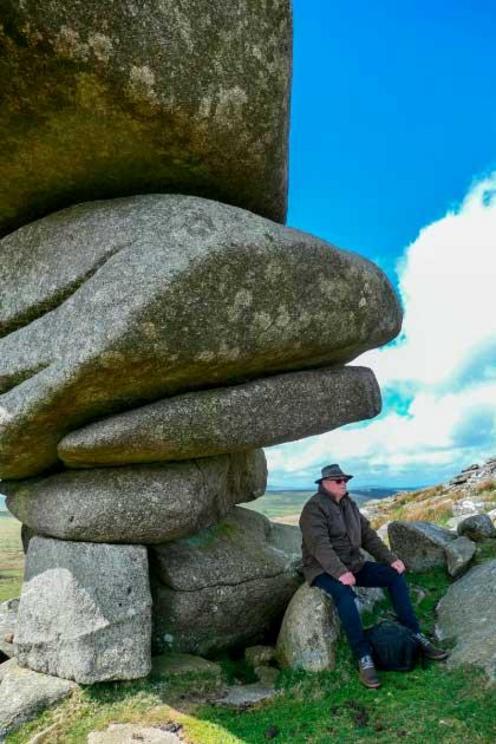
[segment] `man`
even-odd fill
[[[408,587],[403,575],[405,567],[402,561],[388,549],[347,493],[347,482],[354,476],[345,474],[336,463],[323,468],[319,479],[315,481],[319,486],[318,491],[305,505],[299,521],[302,534],[303,571],[308,584],[322,589],[332,596],[343,627],[354,655],[358,662],[360,680],[367,687],[376,688],[380,685],[355,601],[356,595],[352,586],[383,587],[388,589],[399,622],[411,630],[421,645],[426,656],[431,659],[440,660],[447,657],[448,653],[435,647],[421,631],[410,600]],[[366,561],[359,548],[366,549],[378,562]]]

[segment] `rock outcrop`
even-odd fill
[[[438,522],[442,519],[450,529],[456,529],[458,524],[469,516],[486,513],[492,521],[496,521],[496,458],[490,458],[481,465],[475,464],[464,469],[448,483],[432,486],[414,491],[401,491],[391,497],[367,502],[365,509],[368,518],[373,520],[376,527],[390,520],[396,519],[397,512],[401,510],[401,519],[405,521],[425,521]]]
[[[287,162],[291,52],[291,14],[289,0],[273,0],[269,3],[227,3],[222,0],[153,0],[146,3],[100,3],[95,0],[82,4],[76,0],[55,0],[51,2],[3,0],[0,42],[0,87],[2,91],[0,174],[0,234],[61,208],[81,201],[151,192],[193,193],[241,206],[279,221],[285,220],[287,196]]]
[[[364,351],[389,341],[400,331],[402,311],[389,280],[373,262],[282,224],[286,209],[290,10],[288,0],[272,0],[268,3],[153,0],[147,3],[5,1],[0,29],[0,85],[2,89],[0,175],[0,441],[0,476],[10,510],[20,518],[28,564],[15,627],[14,651],[21,665],[84,683],[136,678],[149,673],[151,636],[157,649],[204,653],[273,637],[290,599],[299,586],[300,532],[233,505],[257,498],[266,488],[266,464],[259,447],[293,440],[377,415],[381,405],[379,388],[371,370],[344,366]],[[264,683],[248,691],[251,701],[273,695],[274,670],[261,664],[257,673]],[[152,613],[148,561],[151,557]]]

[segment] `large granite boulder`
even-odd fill
[[[392,521],[388,527],[389,542],[391,550],[403,560],[407,568],[415,572],[422,572],[434,567],[446,565],[446,547],[458,537],[455,533],[426,521]]]
[[[108,680],[132,679],[146,676],[151,668],[151,604],[146,547],[134,545],[115,545],[67,542],[35,536],[31,539],[26,559],[25,577],[20,601],[15,639],[16,656],[20,665],[41,672],[87,684]]]
[[[471,568],[464,576],[453,583],[437,606],[436,634],[441,639],[454,639],[456,643],[448,659],[448,666],[453,668],[465,665],[474,665],[483,669],[491,681],[496,683],[496,634],[494,629],[496,614],[496,559]]]
[[[70,467],[81,467],[175,460],[209,456],[256,447],[268,446],[324,432],[350,422],[373,417],[379,413],[381,406],[380,390],[373,374],[368,368],[345,366],[278,375],[239,385],[186,394],[163,400],[88,425],[67,435],[58,446],[59,457]]]
[[[291,16],[289,0],[264,2],[211,0],[149,0],[145,3],[62,0],[3,0],[0,39],[0,88],[3,92],[0,113],[0,234],[57,209],[85,200],[153,192],[193,193],[236,204],[279,221],[285,220],[287,192],[287,154],[291,57]]]
[[[262,449],[229,455],[156,465],[67,471],[48,476],[19,481],[2,482],[2,488],[7,494],[7,508],[21,521],[36,533],[68,540],[116,543],[160,543],[192,534],[219,521],[236,503],[251,501],[265,492],[267,470],[265,456]]]
[[[151,548],[151,565],[154,625],[153,634],[154,646],[158,652],[171,650],[202,655],[238,645],[259,641],[268,630],[280,620],[291,597],[301,582],[297,569],[301,558],[299,529],[279,524],[275,531],[269,519],[254,511],[235,506],[231,513],[218,524],[191,537]]]
[[[286,610],[278,637],[277,644],[277,658],[281,666],[302,669],[309,672],[316,672],[333,669],[335,665],[335,649],[340,630],[340,624],[333,600],[326,592],[304,583],[293,596]]]
[[[198,198],[154,195],[79,206],[46,218],[34,243],[28,231],[22,229],[0,244],[2,254],[0,292],[4,331],[25,324],[0,340],[0,478],[19,478],[35,475],[57,462],[57,445],[65,434],[96,418],[195,388],[215,387],[277,372],[348,362],[364,350],[385,343],[400,331],[401,311],[392,288],[384,274],[368,260],[333,247],[323,241],[236,208]]]
[[[4,737],[26,722],[34,718],[44,709],[52,705],[70,694],[77,686],[71,681],[21,668],[12,659],[0,685],[0,741],[4,741]]]
[[[458,534],[466,537],[474,541],[479,542],[489,538],[496,538],[496,528],[488,514],[475,514],[477,515],[472,515],[460,521],[457,525],[457,530]]]

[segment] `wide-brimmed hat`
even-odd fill
[[[354,477],[350,475],[343,472],[338,464],[332,464],[327,466],[326,466],[321,469],[321,477],[314,482],[319,483],[323,480],[328,478],[335,479],[345,478],[347,481]]]

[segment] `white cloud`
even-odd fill
[[[344,427],[336,431],[267,450],[271,482],[301,485],[311,482],[322,464],[337,460],[351,470],[354,466],[362,475],[361,482],[413,485],[444,479],[475,459],[482,459],[496,453],[496,173],[474,184],[458,208],[421,230],[417,238],[405,251],[398,265],[400,294],[406,312],[401,337],[390,346],[364,354],[354,362],[373,367],[386,399],[383,413],[373,421]]]
[[[363,355],[359,361],[373,367],[382,386],[395,381],[413,380],[419,384],[439,385],[448,381],[454,372],[488,343],[494,343],[496,336],[495,320],[496,238],[496,173],[473,186],[459,208],[420,231],[418,238],[408,247],[399,263],[400,293],[406,310],[401,340],[393,347],[373,351]]]

